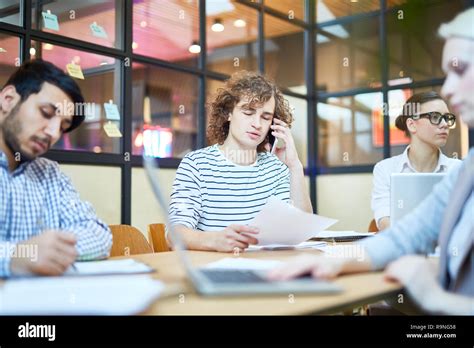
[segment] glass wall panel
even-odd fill
[[[188,66],[197,66],[200,49],[199,36],[199,0],[171,0],[167,1],[145,0],[142,1],[134,1],[133,8],[133,43],[132,47],[134,53]]]
[[[256,10],[244,5],[234,2],[229,2],[217,0],[206,0],[206,6],[207,54],[206,65],[207,69],[218,72],[230,75],[235,72],[241,70],[258,70],[257,59],[257,54],[258,18]]]
[[[172,70],[149,65],[135,63],[133,67],[133,81],[132,146],[134,155],[141,155],[144,151],[148,155],[163,158],[182,158],[189,152],[196,149],[197,133],[198,98],[198,77],[193,75]]]
[[[367,93],[353,96],[336,98],[332,97],[318,103],[317,108],[319,123],[319,164],[323,166],[345,166],[367,164],[373,164],[383,159],[383,104],[382,93]]]
[[[112,153],[119,153],[121,141],[121,119],[122,97],[120,91],[120,78],[121,64],[120,60],[105,56],[37,41],[32,41],[30,53],[32,59],[39,58],[49,61],[65,71],[68,71],[67,66],[72,63],[82,71],[84,79],[74,77],[82,91],[85,99],[83,110],[86,116],[85,120],[81,126],[70,133],[66,133],[54,147],[55,149]],[[107,116],[104,103],[111,103],[117,105],[119,116]],[[114,134],[108,130],[118,130],[119,132]]]
[[[47,32],[85,41],[104,46],[118,48],[122,48],[122,42],[124,30],[122,21],[123,13],[123,0],[87,0],[83,1],[71,0],[55,0],[51,1],[33,0],[31,19],[33,28]]]

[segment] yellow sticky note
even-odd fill
[[[75,77],[75,78],[84,80],[84,76],[80,66],[73,63],[69,63],[71,64],[67,64],[67,70],[70,76]]]
[[[110,122],[105,124],[104,124],[103,128],[107,135],[107,136],[112,138],[115,137],[122,137],[122,134],[119,129],[115,123]]]

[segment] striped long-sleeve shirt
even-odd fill
[[[243,166],[237,165],[228,160],[216,145],[188,153],[180,163],[173,186],[169,211],[170,223],[174,225],[179,224],[194,229],[205,231],[216,231],[221,230],[232,224],[247,224],[259,212],[270,196],[275,196],[287,202],[290,200],[290,174],[288,168],[275,156],[268,153],[258,153],[256,162],[249,166]]]
[[[0,150],[0,277],[6,277],[10,275],[11,254],[17,242],[24,241],[40,234],[45,230],[60,230],[74,233],[77,240],[76,249],[79,255],[78,260],[87,260],[108,257],[112,241],[111,232],[106,224],[99,220],[90,204],[82,201],[68,178],[61,172],[57,163],[43,158],[20,164],[13,172],[9,172],[7,156]]]

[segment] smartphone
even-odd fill
[[[269,134],[269,142],[271,146],[271,153],[274,154],[276,149],[278,146],[281,141],[280,139],[274,137],[271,133],[272,133],[272,129],[270,129]],[[272,122],[272,125],[274,125],[274,122]]]

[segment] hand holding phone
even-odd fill
[[[269,142],[272,147],[271,148],[271,154],[274,154],[279,144],[281,147],[281,142],[282,140],[272,135],[273,130],[271,129],[270,128],[269,135]],[[273,120],[272,123],[273,126],[275,124]]]

